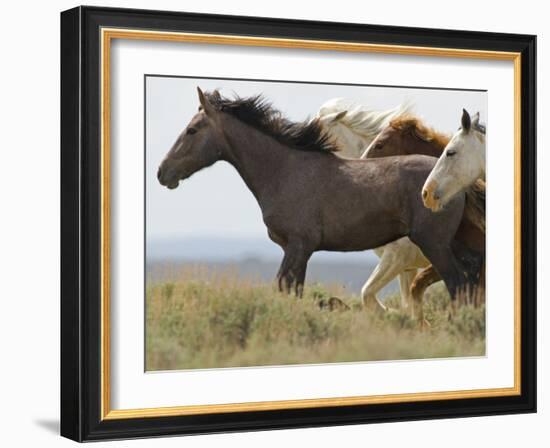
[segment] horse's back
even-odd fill
[[[387,243],[407,234],[413,216],[418,213],[418,208],[422,206],[420,196],[422,185],[436,159],[425,156],[406,156],[359,160],[340,160],[333,163],[329,161],[327,171],[322,177],[328,181],[321,186],[317,186],[315,196],[321,200],[316,202],[320,208],[324,231],[324,239],[329,248],[340,245],[355,250],[375,247]],[[371,247],[361,247],[368,240]]]
[[[389,187],[395,187],[393,191],[398,191],[397,187],[405,181],[411,180],[415,183],[424,182],[427,177],[437,162],[437,158],[429,156],[416,155],[396,156],[368,159],[344,159],[338,162],[343,168],[338,169],[353,180],[359,182],[366,181],[377,186],[386,185]]]

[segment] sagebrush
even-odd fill
[[[358,297],[347,295],[339,286],[307,285],[302,299],[281,294],[270,284],[240,280],[235,274],[208,276],[203,269],[185,273],[173,281],[148,285],[146,293],[146,370],[164,370],[363,361],[451,357],[478,356],[485,354],[485,307],[463,306],[453,311],[444,285],[435,285],[428,291],[425,301],[425,315],[431,326],[422,328],[411,317],[408,309],[399,309],[399,297],[395,295],[385,299],[392,311],[384,314],[368,312],[362,308]],[[350,309],[345,311],[330,311],[319,308],[319,302],[335,295],[346,302]]]

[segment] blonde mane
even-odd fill
[[[409,113],[412,108],[410,103],[405,102],[392,109],[381,111],[372,110],[352,102],[343,98],[335,98],[324,103],[321,107],[317,115],[320,118],[333,114],[346,111],[345,115],[338,120],[339,123],[347,127],[354,132],[373,140],[389,123],[393,119],[399,116]]]
[[[402,132],[413,132],[419,139],[435,144],[443,150],[450,140],[451,136],[447,134],[439,132],[426,125],[416,116],[406,113],[407,114],[402,114],[392,119],[389,123],[390,126],[395,129]]]

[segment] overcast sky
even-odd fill
[[[390,109],[407,100],[413,104],[415,113],[424,119],[426,123],[443,132],[452,133],[459,127],[461,112],[463,107],[471,112],[480,111],[482,121],[487,122],[487,93],[481,92],[385,87],[331,85],[182,78],[146,77],[146,201],[147,239],[149,243],[156,240],[218,237],[229,238],[267,238],[259,207],[234,168],[224,162],[219,162],[186,180],[175,190],[169,190],[159,184],[155,176],[159,164],[179,134],[197,112],[198,102],[196,87],[200,86],[204,90],[219,88],[223,95],[230,95],[234,92],[241,96],[248,96],[261,93],[292,120],[303,120],[314,115],[323,103],[335,97],[344,97],[373,109]]]

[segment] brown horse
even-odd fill
[[[432,128],[425,125],[419,118],[408,114],[397,117],[391,120],[389,125],[379,133],[362,155],[361,158],[376,158],[392,156],[418,154],[426,155],[439,158],[443,150],[449,141],[451,136],[436,131]]]
[[[465,199],[463,194],[459,195],[440,213],[433,213],[424,207],[420,193],[424,182],[436,162],[435,158],[422,156],[394,157],[372,160],[350,160],[337,157],[333,152],[338,149],[329,139],[316,120],[295,124],[285,118],[260,96],[231,99],[224,98],[216,91],[205,94],[199,89],[200,109],[180,135],[160,165],[157,175],[159,182],[170,189],[176,188],[180,181],[219,160],[224,160],[233,165],[255,197],[260,207],[269,237],[283,249],[284,256],[278,275],[279,288],[288,292],[293,290],[301,297],[309,257],[316,251],[360,251],[374,248],[408,235],[421,249],[441,274],[453,299],[470,286],[472,276],[478,268],[477,260],[455,255],[456,243],[454,236],[462,218]]]
[[[390,123],[375,139],[363,154],[362,158],[379,158],[393,156],[401,156],[415,154],[422,154],[435,157],[439,157],[450,140],[450,136],[438,132],[422,123],[419,118],[409,115],[405,115],[393,119]],[[470,249],[484,256],[485,252],[485,183],[479,179],[466,193],[466,204],[463,218],[457,231],[455,239]],[[411,286],[411,291],[416,315],[422,319],[422,300],[425,290],[432,284],[442,279],[432,264],[416,275]],[[478,283],[468,296],[477,300],[484,289],[484,265],[482,265]]]

